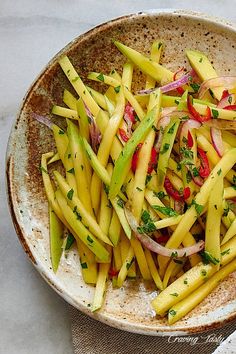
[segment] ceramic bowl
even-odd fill
[[[96,319],[114,327],[133,332],[152,335],[186,334],[220,326],[236,317],[236,274],[231,275],[197,307],[180,321],[170,327],[165,319],[157,318],[149,303],[156,294],[155,289],[149,284],[139,281],[127,281],[121,289],[113,289],[109,284],[104,306],[98,313],[92,314],[90,310],[94,288],[84,284],[81,274],[78,255],[75,247],[69,254],[67,259],[63,258],[57,273],[53,273],[50,262],[49,245],[48,207],[39,170],[41,154],[55,148],[51,132],[30,117],[32,112],[48,116],[62,124],[59,118],[51,117],[50,111],[53,104],[62,104],[63,88],[71,89],[58,64],[58,58],[65,54],[69,56],[82,78],[86,80],[87,73],[92,70],[108,73],[113,68],[120,69],[125,60],[113,44],[111,39],[116,39],[148,55],[151,43],[158,38],[164,40],[165,48],[162,63],[175,72],[182,65],[189,67],[184,53],[186,48],[193,48],[206,52],[219,74],[236,74],[236,30],[231,24],[194,13],[179,11],[150,11],[126,16],[110,21],[95,28],[73,40],[52,59],[31,86],[24,99],[10,136],[7,154],[7,179],[9,202],[13,221],[19,238],[25,251],[38,271],[56,292],[75,307]]]

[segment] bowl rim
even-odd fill
[[[120,16],[98,24],[87,31],[74,38],[52,57],[48,63],[43,68],[33,81],[26,92],[22,100],[11,129],[8,141],[5,160],[6,170],[6,189],[9,209],[14,227],[19,240],[25,252],[28,256],[34,266],[47,283],[67,302],[74,307],[92,318],[115,328],[138,334],[157,336],[179,336],[199,333],[208,330],[215,329],[221,327],[225,324],[236,319],[236,310],[226,317],[223,317],[218,320],[202,325],[192,325],[191,330],[185,327],[177,328],[164,325],[155,330],[155,327],[143,324],[129,322],[120,318],[114,318],[100,312],[94,314],[82,303],[75,300],[57,283],[55,274],[50,273],[46,266],[36,259],[26,240],[15,210],[14,195],[11,184],[12,176],[12,158],[11,153],[14,149],[13,146],[15,127],[21,115],[28,97],[40,79],[44,74],[58,59],[64,53],[71,49],[78,40],[82,40],[88,36],[93,35],[94,32],[101,31],[106,27],[127,19],[136,18],[140,16],[171,16],[175,17],[182,16],[188,19],[195,19],[218,26],[236,33],[236,24],[227,20],[217,17],[208,15],[204,13],[188,10],[164,8],[166,9],[150,9],[141,11]]]

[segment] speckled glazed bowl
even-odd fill
[[[104,308],[99,312],[93,315],[89,309],[95,288],[84,284],[80,270],[78,254],[74,248],[67,259],[63,258],[58,271],[55,275],[51,269],[49,247],[48,208],[39,168],[41,154],[55,148],[50,130],[31,119],[31,112],[49,116],[52,104],[62,104],[62,94],[65,87],[71,90],[57,62],[59,57],[65,54],[69,56],[84,80],[89,70],[108,72],[113,68],[119,69],[125,60],[112,43],[114,38],[148,55],[152,40],[161,39],[167,44],[161,62],[174,71],[182,65],[188,66],[184,53],[186,48],[196,48],[208,54],[219,74],[236,74],[236,29],[230,24],[219,20],[211,19],[204,15],[180,11],[151,11],[147,13],[140,13],[119,18],[101,25],[75,39],[53,58],[27,92],[11,133],[7,155],[7,177],[9,201],[13,222],[22,245],[34,265],[47,282],[67,301],[75,307],[96,319],[118,328],[134,332],[151,335],[186,334],[220,326],[236,317],[236,274],[231,275],[191,313],[173,326],[168,325],[166,319],[157,318],[149,303],[157,293],[150,284],[138,281],[127,281],[121,289],[113,289],[109,284]]]

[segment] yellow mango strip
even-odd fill
[[[124,232],[121,232],[120,245],[121,255],[122,261],[122,265],[125,261],[130,247],[130,242],[125,235]],[[129,269],[127,273],[127,276],[130,278],[135,278],[136,276],[136,269],[135,262],[133,262]]]
[[[236,188],[234,187],[228,187],[224,189],[224,199],[226,199],[235,198],[236,196]]]
[[[114,112],[115,106],[113,104],[105,94],[104,96],[106,101],[107,107],[107,109],[109,116],[113,116],[112,115]]]
[[[157,63],[151,59],[145,56],[133,49],[117,41],[114,41],[114,43],[121,53],[134,63],[143,73],[150,76],[158,82],[163,82],[172,81],[173,75],[173,73],[161,65]]]
[[[105,101],[105,96],[101,93],[90,87],[86,85],[86,87],[91,95],[94,99],[96,102],[102,109],[107,110],[108,107],[107,106],[106,99]]]
[[[113,255],[115,267],[115,268],[118,272],[120,270],[122,266],[122,262],[121,253],[120,244],[116,245],[118,246],[113,247]]]
[[[163,290],[163,285],[157,268],[155,263],[153,259],[153,257],[150,251],[150,250],[145,248],[144,251],[147,263],[153,280],[158,289]]]
[[[59,61],[59,63],[61,67],[65,74],[77,93],[83,100],[85,103],[89,108],[93,115],[96,117],[99,112],[100,108],[95,101],[89,92],[78,74],[67,56],[63,56]]]
[[[77,185],[74,170],[74,166],[73,162],[69,145],[65,153],[64,158],[64,165],[66,172],[66,180],[71,189],[73,189],[75,197],[76,196],[78,196],[77,189]]]
[[[111,221],[108,233],[110,239],[113,245],[116,246],[118,245],[120,238],[121,229],[121,225],[118,217],[114,209],[113,211]]]
[[[112,214],[112,206],[109,200],[108,199],[107,194],[103,188],[101,191],[101,201],[100,208],[99,221],[99,225],[104,234],[108,235]],[[107,169],[108,174],[111,174],[112,172],[112,168],[111,164],[108,164]]]
[[[165,272],[165,274],[163,280],[163,289],[165,289],[168,285],[168,283],[171,277],[173,277],[178,274],[178,272],[182,269],[185,262],[184,258],[180,258],[176,260],[171,260]]]
[[[57,190],[55,193],[56,199],[60,207],[67,222],[70,226],[70,228],[74,231],[73,235],[78,239],[79,238],[96,256],[104,262],[109,261],[110,256],[108,251],[106,249],[93,235],[82,223],[79,219],[76,213],[75,214],[67,203],[67,201],[64,197],[60,190]]]
[[[92,307],[92,312],[94,312],[100,309],[102,306],[106,289],[106,284],[108,276],[109,269],[110,267],[110,263],[101,263],[99,264],[99,268],[98,275],[96,285],[94,297]]]
[[[180,168],[178,168],[178,165],[176,161],[171,157],[170,156],[168,163],[168,169],[169,169],[175,173],[181,180],[182,176]]]
[[[212,276],[216,271],[215,265],[211,263],[207,264],[201,262],[186,272],[179,278],[171,284],[165,289],[152,301],[152,305],[155,309],[156,313],[162,316],[173,306],[180,301],[185,298]],[[235,258],[236,254],[236,236],[229,241],[221,247],[221,265],[223,266],[229,263]],[[173,296],[172,294],[177,294],[177,296]]]
[[[95,256],[85,244],[77,237],[76,241],[79,255],[81,268],[82,274],[83,279],[86,284],[96,284],[98,275],[97,268],[97,264],[95,258]]]
[[[71,119],[76,120],[78,119],[78,115],[76,110],[74,110],[67,108],[55,105],[54,105],[51,112],[56,115]]]
[[[236,219],[234,219],[234,220],[226,232],[226,233],[223,239],[221,244],[223,245],[224,244],[229,240],[236,235]]]
[[[159,63],[161,54],[162,52],[163,47],[163,43],[159,41],[154,41],[151,47],[151,58],[154,62]],[[156,81],[155,79],[148,75],[147,74],[145,89],[150,89],[155,87]]]
[[[100,163],[104,166],[106,166],[109,156],[113,140],[121,122],[123,116],[125,105],[125,101],[122,88],[117,94],[117,104],[113,115],[109,121],[101,142],[99,148],[98,152],[97,157]],[[101,181],[97,175],[93,174],[91,185],[91,190],[95,192],[92,195],[92,204],[96,214],[97,214],[100,200]]]
[[[63,101],[71,110],[75,110],[76,112],[77,108],[77,99],[72,95],[74,94],[70,94],[72,93],[66,89],[65,88],[63,95]]]
[[[235,147],[236,147],[236,145],[235,134],[232,133],[228,131],[222,131],[222,135],[223,141],[224,141],[230,145],[230,146]]]
[[[55,198],[55,195],[53,185],[50,178],[47,168],[47,160],[51,158],[54,154],[53,152],[47,152],[49,153],[42,154],[41,160],[41,164],[40,168],[42,173],[43,182],[45,191],[48,201],[52,207],[52,208],[58,217],[63,223],[68,228],[68,224],[65,219],[57,202]]]
[[[155,221],[154,224],[156,228],[156,229],[160,229],[171,226],[176,225],[178,224],[183,217],[183,215],[177,215],[179,216],[168,217],[161,220]]]
[[[121,82],[123,86],[125,86],[130,92],[131,90],[132,81],[133,73],[133,64],[131,62],[127,61],[123,66],[123,70]]]
[[[236,270],[236,260],[230,261],[230,263],[223,267],[208,280],[196,290],[191,293],[191,294],[175,305],[169,310],[168,315],[168,322],[170,325],[174,323],[183,317],[188,313],[194,308],[210,294],[210,292],[216,288],[222,280],[224,280],[228,275]]]
[[[172,171],[168,169],[167,170],[166,174],[170,181],[173,185],[178,191],[184,188],[183,183],[182,179],[181,179]]]
[[[226,228],[229,229],[232,223],[235,219],[235,215],[233,211],[229,209],[228,202],[227,204],[226,200],[223,200],[223,206],[224,212],[222,216],[222,221]]]
[[[67,134],[59,127],[55,124],[53,124],[52,127],[52,129],[56,145],[59,156],[63,164],[64,166],[65,164],[65,154],[68,147],[69,142]]]
[[[49,159],[47,163],[48,165],[54,162],[56,162],[60,160],[60,157],[57,151],[54,155],[55,156],[51,156],[53,157]]]
[[[118,274],[117,281],[117,287],[121,287],[123,284],[125,280],[127,275],[127,271],[129,270],[131,266],[134,261],[134,251],[132,246],[130,246],[130,247],[124,262],[123,263]]]
[[[99,226],[96,221],[86,209],[80,199],[74,195],[71,188],[63,177],[58,171],[54,171],[54,175],[55,177],[60,190],[65,198],[67,198],[67,201],[69,205],[73,210],[76,216],[79,218],[81,217],[81,221],[87,226],[92,233],[102,241],[110,245],[111,245],[111,243],[109,239],[105,233],[103,232]]]
[[[54,273],[56,273],[58,268],[62,253],[62,248],[64,233],[64,228],[62,223],[53,210],[51,205],[49,203],[49,224],[50,244],[50,255],[52,266]]]
[[[71,152],[71,155],[74,167],[74,171],[77,185],[77,192],[78,196],[86,209],[93,216],[93,212],[89,187],[89,182],[87,178],[87,173],[85,167],[85,157],[82,143],[82,139],[80,135],[78,127],[73,123],[69,120],[67,120],[67,128],[69,140],[69,144]]]
[[[88,77],[88,79],[98,82],[101,82],[105,84],[109,85],[113,87],[119,87],[120,85],[120,81],[108,75],[107,75],[100,73],[94,72],[90,72],[87,77]]]
[[[205,252],[209,253],[213,258],[216,264],[217,271],[218,269],[219,271],[221,255],[220,246],[220,231],[221,219],[223,211],[223,178],[221,175],[216,186],[216,183],[212,189],[209,198],[207,213],[206,223],[205,238]]]

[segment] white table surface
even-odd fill
[[[17,109],[26,90],[37,74],[54,54],[58,52],[70,40],[94,26],[111,18],[149,8],[173,8],[189,9],[203,12],[216,16],[223,17],[236,22],[236,0],[200,0],[196,1],[166,0],[66,0],[0,0],[0,141],[1,155],[0,164],[0,218],[1,222],[0,239],[0,353],[11,354],[69,354],[73,353],[71,337],[70,324],[67,312],[66,304],[43,280],[34,269],[21,247],[12,224],[7,205],[5,190],[5,151],[8,137]]]

